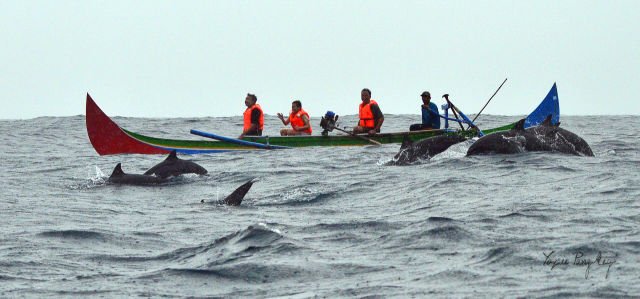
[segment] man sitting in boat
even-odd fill
[[[426,130],[433,129],[440,129],[440,121],[439,112],[438,108],[436,104],[430,102],[431,98],[429,91],[424,91],[421,96],[423,103],[421,107],[422,117],[422,124],[412,124],[410,127],[410,131]]]
[[[358,126],[354,127],[353,132],[354,134],[363,133],[367,133],[370,135],[374,135],[379,132],[382,125],[384,121],[384,116],[381,111],[376,101],[371,99],[371,91],[366,88],[361,91],[361,98],[362,102],[359,106],[359,121]]]
[[[292,129],[283,128],[280,132],[281,136],[306,135],[312,135],[312,129],[311,127],[308,113],[302,109],[302,105],[300,101],[296,100],[292,102],[292,110],[288,118],[284,119],[283,113],[277,113],[277,116],[282,122],[286,127],[290,122]]]
[[[245,99],[245,104],[247,107],[243,114],[244,118],[244,122],[243,131],[239,138],[246,136],[261,136],[263,131],[264,123],[264,114],[259,104],[257,104],[257,96],[253,94],[248,93]]]

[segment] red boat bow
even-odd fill
[[[126,133],[103,112],[96,104],[87,92],[86,105],[86,127],[90,141],[99,155],[122,154],[164,154],[169,153],[169,151],[149,145],[133,138]]]

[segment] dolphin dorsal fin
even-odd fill
[[[522,119],[517,122],[516,123],[514,127],[515,130],[524,130],[525,119]]]
[[[553,114],[549,114],[541,124],[542,125],[549,126],[553,126],[551,122]]]
[[[177,159],[177,154],[176,150],[172,150],[168,157],[164,160],[177,160],[178,158]]]
[[[122,169],[121,167],[121,163],[118,163],[115,167],[111,175],[112,177],[115,176],[123,175],[125,174]]]
[[[406,133],[403,138],[403,139],[400,150],[401,149],[404,149],[409,147],[413,144],[413,140],[412,142]]]

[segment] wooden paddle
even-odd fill
[[[353,133],[339,128],[334,126],[333,128],[339,131],[349,134],[350,136],[359,138],[367,141],[371,143],[379,146],[382,145],[381,143],[367,137],[359,135]]]

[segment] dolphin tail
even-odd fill
[[[247,193],[251,188],[253,184],[253,183],[257,181],[258,180],[254,178],[245,183],[232,192],[229,196],[226,197],[223,201],[224,204],[235,206],[239,206]]]
[[[111,175],[111,177],[116,176],[124,175],[125,174],[121,167],[121,163],[118,163],[115,167]]]

